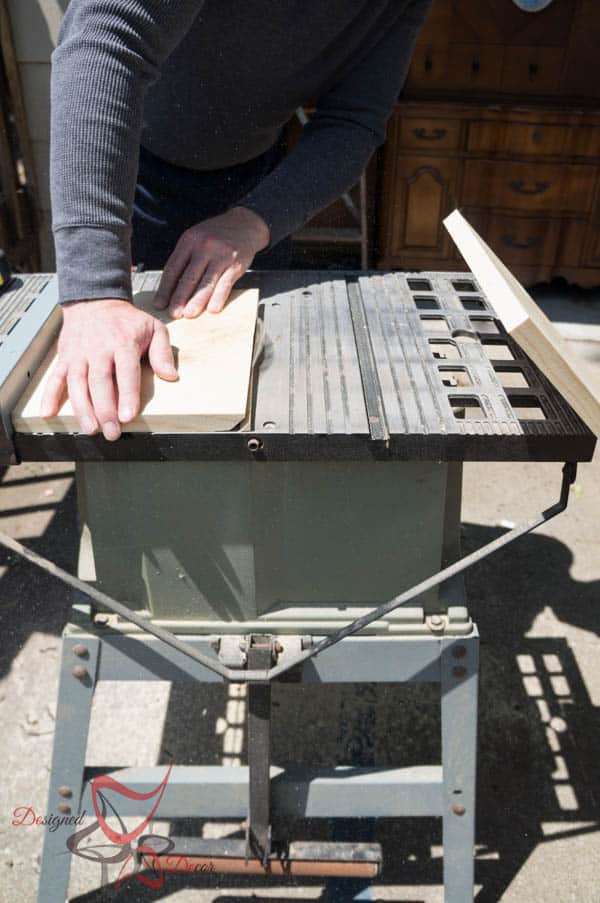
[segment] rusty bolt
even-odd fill
[[[465,657],[466,653],[466,647],[462,645],[457,645],[452,648],[452,656],[457,659]]]
[[[58,808],[58,811],[62,813],[67,815],[71,813],[71,806],[67,803],[60,803],[57,808]]]
[[[64,798],[68,798],[72,797],[72,789],[68,786],[64,785],[58,788],[58,794]]]
[[[451,810],[455,815],[460,816],[464,815],[466,811],[466,809],[464,805],[460,804],[456,804],[452,805]]]
[[[109,622],[109,615],[104,613],[97,613],[94,617],[94,621],[95,625],[102,627],[107,626]]]
[[[89,652],[88,647],[83,644],[78,644],[73,647],[73,654],[81,658],[86,658],[89,656]]]
[[[82,665],[76,665],[72,670],[72,676],[78,679],[82,680],[89,676],[88,670]]]
[[[467,674],[467,669],[461,666],[457,666],[452,669],[452,675],[456,678],[462,678]]]

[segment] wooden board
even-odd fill
[[[231,430],[243,420],[247,409],[258,301],[258,289],[234,291],[224,310],[220,314],[203,313],[195,319],[173,319],[152,307],[153,292],[140,292],[133,298],[137,306],[148,311],[166,323],[175,353],[179,378],[178,382],[167,382],[156,377],[147,362],[142,363],[142,409],[137,418],[123,428],[128,432],[202,432]],[[55,342],[13,412],[13,424],[16,432],[79,432],[78,424],[68,399],[56,417],[46,421],[40,415],[40,407],[48,374],[56,359]]]
[[[569,350],[565,341],[532,298],[459,212],[455,210],[443,222],[470,269],[508,332],[553,384],[595,435],[600,435],[600,384],[582,361]]]

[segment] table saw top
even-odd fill
[[[40,460],[215,460],[414,459],[442,461],[473,460],[590,460],[596,441],[592,433],[504,329],[474,278],[466,273],[350,273],[299,271],[267,271],[247,274],[238,285],[259,288],[259,315],[265,323],[266,343],[254,376],[252,414],[246,429],[211,433],[128,433],[115,443],[77,434],[13,434],[9,414],[54,337],[59,324],[55,284],[46,275],[20,276],[0,298],[0,407],[4,426],[3,459]],[[152,290],[158,283],[158,273],[135,274],[134,291]]]

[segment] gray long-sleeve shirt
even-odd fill
[[[375,148],[384,140],[386,123],[405,77],[416,33],[432,0],[172,0],[71,0],[53,59],[52,86],[51,191],[61,301],[107,297],[130,298],[130,229],[140,144],[168,162],[198,170],[219,169],[247,161],[269,149],[297,106],[315,100],[317,108],[297,148],[240,203],[258,213],[269,224],[272,245],[291,233],[355,182]]]

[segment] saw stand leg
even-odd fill
[[[64,635],[62,645],[56,718],[47,812],[59,816],[79,815],[84,778],[85,758],[93,695],[95,687],[100,640],[92,636],[86,638],[85,646],[74,637]],[[78,828],[64,823],[56,830],[45,829],[37,896],[38,903],[61,902],[67,900],[71,855],[67,847],[67,840]]]
[[[443,793],[443,845],[444,903],[465,903],[473,900],[474,884],[475,804],[478,672],[479,666],[479,646],[477,638],[462,639],[447,637],[441,639],[441,722]]]

